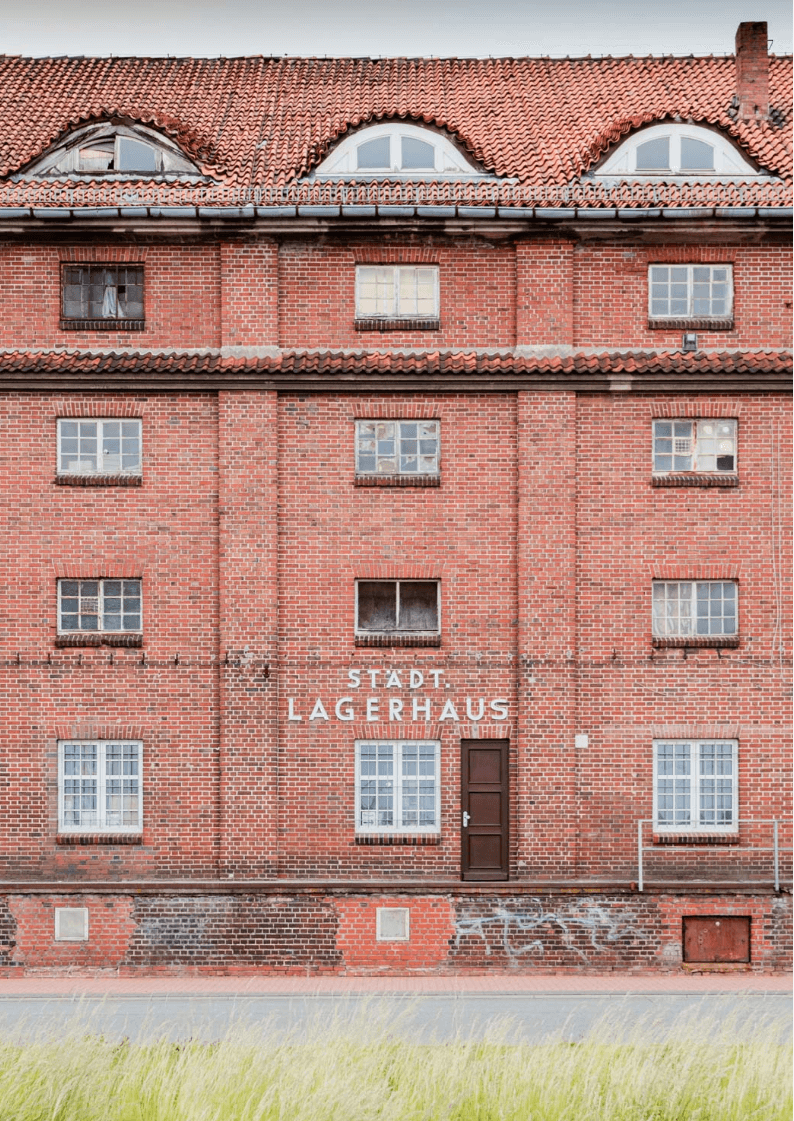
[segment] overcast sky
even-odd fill
[[[652,5],[645,0],[375,0],[79,0],[0,0],[0,52],[27,55],[282,55],[355,56],[432,55],[441,56],[679,54],[731,53],[738,23],[749,20],[767,20],[775,53],[792,53],[791,6],[789,0],[669,0]]]

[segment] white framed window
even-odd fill
[[[728,137],[716,131],[695,125],[667,122],[641,129],[624,140],[614,152],[609,155],[595,172],[596,177],[652,179],[658,177],[694,180],[720,177],[728,179],[758,177],[760,173],[731,141]]]
[[[732,581],[654,581],[653,586],[653,637],[729,637],[738,635],[737,612],[737,584]]]
[[[364,475],[439,475],[440,425],[438,420],[384,421],[376,420],[361,420],[356,422],[356,474]]]
[[[356,833],[387,833],[391,832],[436,833],[440,832],[440,743],[436,741],[399,741],[364,740],[356,742]]]
[[[142,629],[142,600],[140,579],[60,579],[58,583],[58,630],[60,634],[93,632],[98,633],[140,633]]]
[[[737,473],[737,458],[736,421],[731,419],[708,419],[692,420],[667,419],[653,421],[653,473],[658,474],[693,472],[701,474]]]
[[[384,318],[437,318],[439,314],[439,269],[435,266],[356,266],[356,319]]]
[[[140,419],[87,419],[59,419],[57,427],[58,439],[58,473],[62,475],[140,475],[142,470],[142,427]]]
[[[358,178],[396,177],[403,179],[437,177],[484,177],[484,173],[457,145],[452,139],[433,130],[404,121],[384,122],[361,129],[343,138],[317,168],[311,177],[354,176]]]
[[[736,831],[738,827],[738,745],[736,740],[662,740],[654,741],[654,803],[653,814],[655,830],[720,831]]]
[[[126,833],[139,832],[142,827],[142,743],[138,741],[81,741],[65,740],[58,743],[59,767],[59,832],[113,832]]]
[[[440,635],[440,582],[431,580],[358,580],[356,586],[356,635]]]
[[[650,319],[685,318],[706,318],[729,319],[732,315],[733,290],[732,277],[732,267],[728,265],[650,265],[649,270],[649,315]]]

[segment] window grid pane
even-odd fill
[[[654,265],[649,268],[649,314],[651,318],[726,318],[732,313],[732,269],[724,265],[670,266]]]
[[[61,745],[61,808],[59,828],[63,830],[135,830],[141,827],[140,745],[134,742],[111,743],[99,741],[88,743],[66,743]]]
[[[391,830],[436,831],[439,825],[438,814],[439,785],[437,744],[410,741],[384,743],[362,743],[357,746],[359,801],[356,826],[359,831],[387,831]]]
[[[111,580],[58,580],[58,633],[117,633],[140,632],[142,628],[141,580]]]
[[[118,267],[114,266],[70,266],[63,269],[62,300],[62,314],[64,319],[140,319],[144,318],[143,299],[143,266]]]
[[[659,828],[720,829],[733,828],[736,824],[736,745],[734,741],[658,742],[655,747],[656,761],[656,824]]]
[[[358,474],[389,474],[434,475],[439,474],[439,421],[363,421],[356,424],[356,469]]]
[[[380,317],[399,318],[431,318],[438,315],[438,271],[437,267],[358,266],[356,272],[356,316],[360,318]]]
[[[58,420],[58,473],[66,474],[141,474],[141,422],[137,420],[123,421],[118,420],[81,419],[72,421]]]
[[[652,624],[654,637],[684,637],[737,636],[737,585],[731,581],[712,581],[698,582],[686,581],[666,582],[658,581],[653,583],[652,596]]]

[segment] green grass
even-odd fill
[[[601,1042],[605,1038],[620,1039],[612,1024],[580,1043],[516,1044],[497,1041],[415,1044],[388,1030],[389,1010],[370,1009],[366,1019],[293,1035],[238,1027],[219,1043],[119,1043],[84,1034],[20,1044],[0,1039],[0,1121],[603,1121],[790,1121],[792,1110],[789,1047],[780,1044],[780,1027],[746,1042],[686,1025],[659,1043],[648,1037],[628,1042]]]

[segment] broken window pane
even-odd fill
[[[78,268],[70,266],[63,269],[62,302],[62,315],[64,319],[144,319],[143,294],[143,267],[87,266]]]

